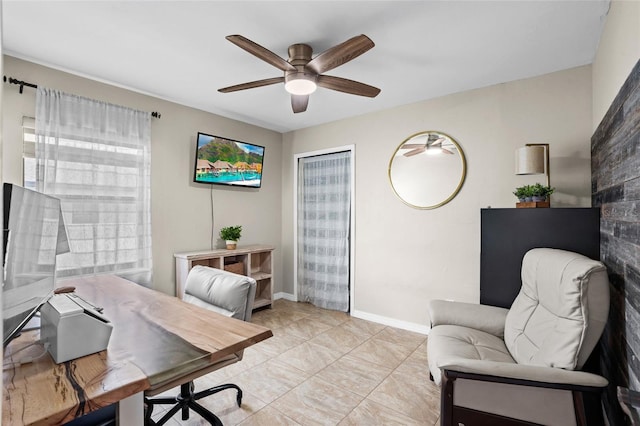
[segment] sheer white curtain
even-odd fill
[[[39,87],[36,96],[36,175],[38,191],[60,198],[70,244],[71,252],[58,257],[57,265],[58,277],[105,273],[113,273],[146,286],[150,286],[152,269],[150,195],[150,113],[144,112]]]
[[[298,167],[298,300],[311,303],[318,307],[346,312],[349,310],[349,261],[350,213],[351,200],[350,151],[332,154],[301,158]]]

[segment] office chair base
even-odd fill
[[[227,389],[234,389],[237,391],[236,402],[240,408],[242,400],[242,391],[236,384],[225,384],[194,393],[194,386],[193,382],[182,384],[180,394],[175,397],[150,399],[145,397],[146,410],[145,411],[145,425],[150,426],[160,426],[164,424],[179,411],[182,410],[182,420],[188,420],[190,408],[213,426],[224,426],[218,417],[195,401]],[[154,405],[164,405],[169,404],[175,405],[158,421],[151,420]]]

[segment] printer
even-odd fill
[[[41,309],[41,339],[44,343],[48,343],[48,351],[56,363],[62,363],[70,360],[101,351],[106,349],[114,326],[100,311],[101,309],[96,307],[85,301],[74,293],[62,293],[53,295]]]

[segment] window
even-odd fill
[[[35,119],[31,117],[23,117],[23,187],[33,190],[36,190],[36,170],[35,147]]]
[[[143,285],[151,285],[150,166],[150,114],[75,96],[57,93],[51,99],[52,104],[41,107],[43,100],[37,100],[38,108],[61,108],[54,113],[45,112],[40,123],[36,112],[36,128],[33,142],[28,141],[30,133],[25,129],[24,182],[26,187],[34,181],[37,190],[60,198],[71,251],[57,258],[57,277],[107,273],[113,273]],[[33,157],[29,151],[31,144],[35,147]]]

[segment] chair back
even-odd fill
[[[256,282],[253,278],[210,267],[199,265],[195,265],[188,274],[185,285],[185,293],[183,300],[230,317],[246,321],[250,321],[256,290]]]
[[[609,283],[605,267],[601,262],[593,260],[579,254],[557,249],[537,248],[525,253],[522,264],[522,286],[506,317],[504,339],[507,347],[515,361],[522,364],[541,365],[572,370],[581,368],[584,364],[601,336],[607,319],[609,307]]]

